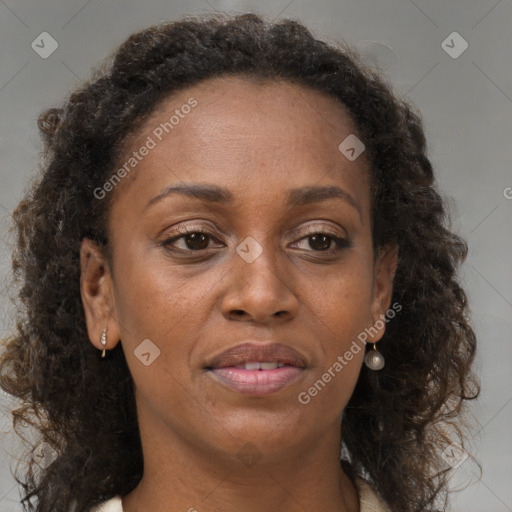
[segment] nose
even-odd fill
[[[253,262],[247,262],[234,251],[232,268],[227,277],[228,281],[227,291],[222,300],[222,312],[225,317],[231,320],[246,321],[261,324],[290,320],[296,316],[300,302],[294,290],[294,282],[290,275],[278,261],[278,257],[268,248],[264,248],[261,254]]]

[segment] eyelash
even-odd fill
[[[200,253],[209,249],[201,249],[197,250],[170,248],[173,243],[191,234],[202,234],[207,236],[213,240],[218,241],[212,234],[198,227],[190,226],[178,229],[178,235],[164,240],[161,244],[163,246],[170,251],[174,251],[192,253]],[[335,242],[336,246],[334,249],[330,249],[323,251],[318,251],[312,250],[312,252],[330,255],[338,253],[345,249],[352,247],[351,241],[343,238],[341,238],[334,234],[327,231],[317,230],[311,230],[303,235],[299,240],[300,241],[313,236],[314,235],[326,235]]]

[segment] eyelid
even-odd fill
[[[311,234],[322,233],[335,237],[343,237],[348,238],[348,235],[345,229],[341,228],[342,233],[336,232],[335,227],[328,227],[324,224],[309,224],[307,227],[297,228],[292,231],[292,236],[307,236]]]
[[[197,232],[203,232],[208,235],[214,237],[213,232],[218,232],[222,236],[226,236],[225,232],[217,227],[214,227],[210,225],[192,223],[195,221],[191,223],[184,224],[182,223],[177,226],[171,228],[167,228],[161,232],[161,236],[166,238],[170,238],[175,237],[179,235],[184,235]]]
[[[196,233],[202,233],[206,235],[215,241],[219,241],[217,236],[213,232],[212,234],[213,229],[207,228],[203,225],[193,225],[189,225],[179,226],[172,231],[173,232],[166,233],[164,242],[166,243],[172,240],[178,239],[189,234]],[[225,235],[222,233],[223,237]]]

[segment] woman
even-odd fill
[[[403,512],[445,510],[449,467],[441,455],[451,441],[463,446],[461,410],[479,392],[471,370],[476,338],[467,320],[466,295],[457,282],[456,269],[467,253],[464,241],[445,227],[445,208],[436,187],[419,114],[395,95],[381,77],[365,67],[347,45],[336,47],[315,39],[302,24],[288,19],[272,25],[254,14],[189,18],[152,27],[132,35],[95,74],[60,107],[45,111],[38,120],[46,148],[43,175],[14,213],[19,241],[13,263],[23,305],[16,334],[7,341],[0,367],[2,389],[23,401],[13,420],[36,426],[41,438],[30,454],[28,469],[20,479],[30,511],[98,511],[239,510]]]

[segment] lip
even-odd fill
[[[214,357],[205,367],[215,380],[233,390],[247,395],[262,396],[280,391],[295,382],[302,374],[307,365],[305,357],[295,349],[284,344],[271,342],[263,344],[263,342],[254,343],[249,341],[234,346]],[[285,365],[278,368],[266,370],[249,370],[233,367],[250,362],[276,362]]]
[[[299,352],[290,346],[279,343],[272,342],[268,343],[247,341],[231,347],[212,358],[206,366],[207,369],[213,369],[229,367],[250,362],[272,362],[274,361],[299,368],[306,368],[306,358]]]

